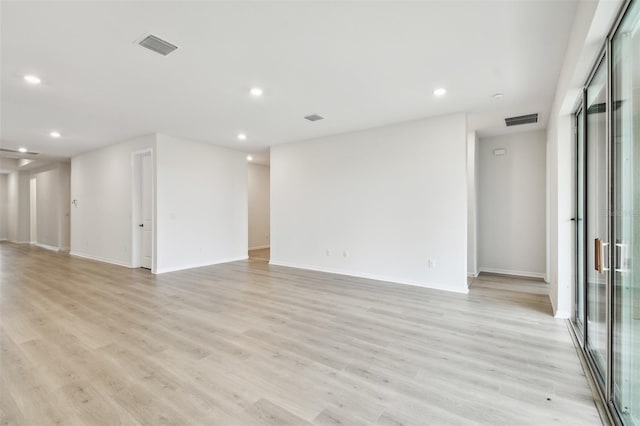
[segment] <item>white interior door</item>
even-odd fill
[[[141,215],[141,222],[139,225],[141,229],[142,235],[140,247],[141,251],[140,256],[141,262],[141,266],[145,268],[151,269],[152,265],[152,232],[153,226],[152,203],[152,159],[151,155],[145,155],[141,157],[140,199],[141,203],[140,209]]]

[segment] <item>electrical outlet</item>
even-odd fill
[[[349,257],[349,252],[346,250],[344,250],[343,253],[343,257],[345,258]]]
[[[429,269],[435,268],[436,264],[435,260],[433,259],[428,259],[427,265]]]

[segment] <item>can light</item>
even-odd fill
[[[435,96],[440,97],[444,96],[447,92],[445,88],[436,88],[433,93]]]
[[[26,75],[23,77],[26,82],[33,85],[37,85],[41,83],[41,79],[37,76],[33,75]]]

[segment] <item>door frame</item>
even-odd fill
[[[141,202],[141,173],[142,169],[141,164],[142,157],[151,156],[152,179],[151,188],[152,216],[152,229],[151,233],[152,237],[151,247],[152,253],[152,262],[151,271],[154,275],[157,269],[156,266],[156,204],[155,200],[156,196],[155,159],[152,147],[141,150],[132,152],[132,187],[131,210],[131,264],[133,268],[140,268],[142,263],[141,258],[142,235],[140,231],[139,224],[142,219]]]

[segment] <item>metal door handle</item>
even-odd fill
[[[608,252],[608,246],[609,248],[610,244],[608,243],[602,242],[602,268],[603,272],[609,271],[610,267],[609,266],[604,266],[606,261],[606,265],[609,265],[609,257],[608,253],[605,257],[604,251],[606,247]]]
[[[605,247],[609,246],[609,243],[604,243],[601,239],[597,238],[594,241],[594,269],[600,273],[605,273],[603,272],[609,271],[609,267],[605,267],[605,260],[606,256],[604,255],[604,251]]]
[[[144,228],[144,224],[139,224],[138,226],[142,228],[143,226]]]
[[[616,251],[616,263],[615,272],[629,272],[626,268],[627,264],[626,257],[627,259],[627,250],[629,247],[629,245],[625,243],[615,243]]]

